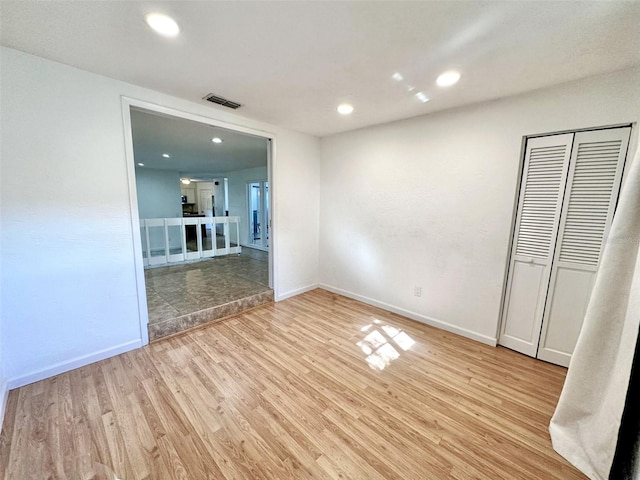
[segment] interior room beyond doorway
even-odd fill
[[[155,340],[274,300],[270,279],[268,163],[270,145],[268,139],[138,108],[131,108],[131,118],[137,200],[143,265],[145,269],[149,339]],[[251,198],[247,193],[247,184],[257,184],[260,190],[257,207],[250,204]]]

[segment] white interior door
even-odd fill
[[[554,252],[573,139],[573,133],[528,139],[527,143],[510,264],[499,343],[507,347],[531,356],[536,356]]]
[[[199,198],[199,205],[198,203],[200,213],[209,216],[213,216],[212,207],[212,199],[213,189],[201,189],[199,192],[200,197]]]
[[[618,196],[631,128],[622,128],[576,133],[574,143],[570,168],[554,257],[537,358],[567,367],[579,335],[590,297],[604,243],[611,224]]]

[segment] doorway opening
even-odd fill
[[[267,135],[232,129],[227,125],[205,122],[202,118],[125,101],[131,132],[130,169],[133,173],[130,185],[135,228],[139,231],[136,253],[138,267],[141,320],[151,341],[273,301],[272,250],[267,239],[271,232],[265,231],[258,250],[248,230],[252,220],[246,186],[249,179],[260,178],[262,184],[269,185],[272,141]],[[269,194],[262,191],[260,201],[260,220],[263,230],[271,223]]]
[[[268,206],[269,190],[269,182],[265,180],[263,181],[255,181],[247,183],[249,227],[249,246],[261,250],[268,251],[269,243],[269,210]]]

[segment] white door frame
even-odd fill
[[[131,115],[131,108],[139,108],[153,112],[201,123],[267,139],[268,143],[267,152],[267,178],[271,187],[269,198],[269,222],[271,226],[270,231],[269,256],[269,286],[274,289],[275,298],[278,298],[278,279],[277,264],[274,260],[277,254],[277,234],[275,230],[277,223],[277,211],[274,200],[273,187],[276,158],[276,135],[269,132],[242,126],[152,103],[128,97],[122,95],[121,100],[125,142],[125,152],[131,220],[131,228],[134,250],[134,261],[141,341],[143,345],[149,344],[148,327],[148,316],[146,290],[140,233],[140,226],[136,184]]]

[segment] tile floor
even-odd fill
[[[154,268],[145,270],[146,288],[150,331],[154,325],[164,323],[191,314],[271,291],[268,280],[268,253],[244,247],[242,253],[212,258],[198,262]]]

